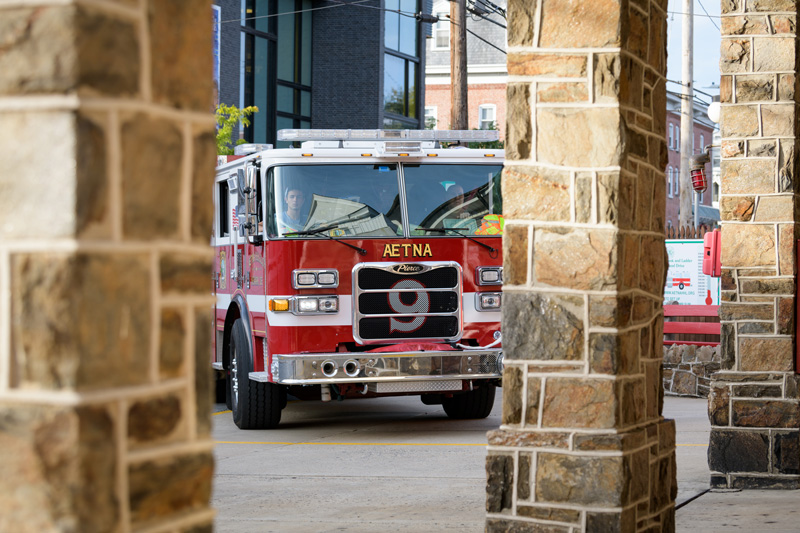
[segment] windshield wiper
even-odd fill
[[[357,251],[361,255],[367,255],[367,250],[338,239],[328,234],[322,233],[326,231],[338,228],[342,223],[337,223],[306,230],[284,233],[283,236],[321,235],[329,239],[347,246]],[[365,218],[369,218],[369,216],[365,216],[363,217],[356,218],[348,222],[358,221]]]
[[[452,231],[483,247],[487,249],[492,253],[498,252],[498,250],[489,245],[482,242],[468,235],[461,232],[466,231],[472,231],[467,228],[437,228],[421,227],[417,227],[418,230],[438,232],[445,233],[448,231]]]

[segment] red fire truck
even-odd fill
[[[440,404],[450,418],[484,418],[490,413],[502,371],[500,320],[502,277],[501,239],[503,227],[500,181],[503,152],[497,149],[443,148],[441,144],[496,140],[496,131],[382,130],[281,130],[278,137],[301,147],[280,149],[249,145],[253,153],[218,167],[214,188],[216,212],[212,243],[215,250],[214,367],[225,380],[226,400],[239,429],[276,428],[289,394],[301,400],[335,400],[419,394],[425,404]]]

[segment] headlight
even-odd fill
[[[304,298],[296,300],[298,313],[308,313],[317,312],[319,307],[317,298]]]
[[[493,285],[501,285],[503,282],[503,267],[478,267],[476,270],[476,284],[480,286]]]
[[[334,312],[338,311],[338,298],[334,297],[328,297],[324,298],[320,298],[318,301],[318,307],[319,311],[330,312]]]
[[[330,295],[321,295],[319,296],[298,296],[290,298],[294,304],[292,307],[292,313],[296,315],[315,315],[331,313],[338,313],[338,296]]]
[[[327,271],[318,273],[317,278],[319,285],[328,286],[333,286],[338,285],[338,273],[335,271]]]
[[[296,285],[301,286],[313,286],[316,282],[316,276],[312,273],[298,273],[296,276]]]
[[[490,293],[476,293],[476,309],[479,311],[498,311],[501,309],[502,299],[502,293],[496,292]]]
[[[335,269],[305,269],[301,270],[294,270],[292,273],[292,287],[295,289],[321,288],[334,288],[338,287],[338,271]]]

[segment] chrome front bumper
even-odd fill
[[[271,368],[274,382],[287,385],[394,382],[405,381],[431,381],[498,378],[502,376],[502,349],[489,349],[483,350],[405,352],[370,353],[360,352],[356,353],[340,352],[333,353],[286,355],[282,354],[274,355]],[[268,372],[251,372],[250,379],[257,381],[269,381]]]

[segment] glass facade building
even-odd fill
[[[281,146],[277,141],[277,131],[286,128],[349,128],[358,129],[403,128],[423,128],[423,88],[420,75],[424,70],[424,29],[413,16],[422,10],[423,0],[375,0],[363,5],[332,0],[214,0],[221,10],[220,49],[220,101],[242,107],[257,106],[259,110],[239,135],[248,142],[265,143]]]

